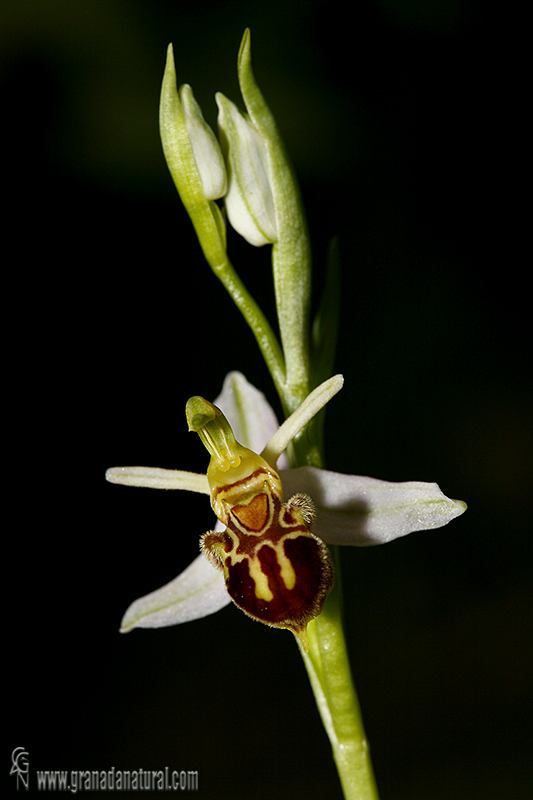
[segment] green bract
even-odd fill
[[[273,277],[277,310],[282,346],[286,362],[287,385],[282,401],[290,413],[298,407],[313,387],[309,385],[309,310],[311,286],[311,249],[305,214],[297,180],[285,148],[276,122],[255,80],[252,68],[250,31],[246,30],[242,40],[238,58],[238,74],[241,91],[250,121],[264,143],[268,157],[269,176],[274,206],[277,239],[272,250]]]
[[[163,148],[168,167],[182,201],[193,223],[205,256],[209,264],[214,268],[226,261],[225,222],[213,197],[220,197],[226,188],[226,172],[220,147],[213,133],[207,125],[189,87],[182,87],[181,98],[177,90],[175,69],[172,45],[169,45],[160,101],[160,130]]]

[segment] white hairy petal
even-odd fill
[[[313,531],[329,544],[361,546],[386,543],[415,531],[432,529],[443,526],[466,510],[466,503],[447,498],[436,484],[414,481],[394,483],[366,477],[347,475],[309,467],[302,467],[280,473],[286,499],[296,492],[306,492],[311,496],[317,508],[317,519]]]
[[[343,376],[339,374],[329,379],[313,390],[297,409],[281,426],[275,433],[261,453],[262,457],[274,466],[280,455],[292,440],[302,429],[329,401],[342,387],[344,382]]]
[[[107,470],[105,476],[107,481],[117,484],[138,487],[165,489],[178,489],[210,495],[210,491],[206,475],[184,471],[149,467],[115,467]]]

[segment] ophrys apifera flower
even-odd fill
[[[199,618],[215,612],[232,601],[250,616],[272,626],[292,630],[306,648],[306,626],[320,613],[333,579],[327,544],[359,545],[382,544],[412,532],[442,526],[465,511],[465,503],[448,499],[436,484],[417,482],[395,483],[308,467],[289,469],[283,450],[308,422],[342,387],[342,376],[336,376],[318,387],[289,419],[279,426],[267,399],[238,372],[228,374],[222,392],[214,404],[196,396],[187,403],[188,428],[197,431],[212,456],[207,475],[146,467],[114,468],[107,471],[108,481],[134,486],[188,490],[209,494],[218,522],[215,529],[201,535],[201,555],[171,583],[134,602],[125,613],[121,629],[125,632],[137,627],[163,627]]]

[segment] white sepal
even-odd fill
[[[415,481],[394,483],[372,478],[338,473],[311,467],[303,467],[279,472],[286,497],[296,492],[306,492],[311,496],[317,509],[317,519],[312,531],[329,544],[362,546],[387,543],[413,532],[441,527],[466,511],[466,503],[445,497],[437,484]]]
[[[211,566],[203,554],[195,559],[184,572],[172,581],[159,589],[133,602],[127,610],[121,624],[121,632],[128,632],[136,627],[155,628],[178,624],[200,618],[216,612],[232,602],[225,588],[223,573]]]

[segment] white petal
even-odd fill
[[[183,471],[149,467],[115,467],[107,470],[105,476],[108,482],[130,486],[163,489],[177,489],[191,491],[210,495],[210,491],[206,475]]]
[[[261,453],[262,457],[270,464],[275,465],[281,454],[292,440],[302,429],[329,401],[342,387],[344,382],[343,376],[339,374],[327,380],[313,390],[290,417],[277,430]]]
[[[312,530],[329,544],[352,545],[361,546],[386,543],[415,531],[437,528],[446,524],[466,510],[466,503],[446,498],[436,483],[413,482],[394,483],[366,477],[346,475],[310,467],[304,467],[281,473],[281,477],[285,498],[296,492],[305,492],[309,494],[317,507],[317,522]]]
[[[257,453],[261,453],[264,447],[279,428],[278,421],[274,412],[263,393],[256,389],[240,372],[232,371],[226,376],[221,394],[214,402],[224,413],[233,429],[237,441]],[[277,464],[280,469],[287,468],[288,464],[286,457],[282,456]]]
[[[189,566],[185,571],[172,581],[159,589],[133,602],[125,613],[121,626],[121,632],[127,632],[136,627],[153,628],[169,626],[204,617],[221,609],[231,602],[224,583],[223,573],[215,568],[207,561],[202,553]]]

